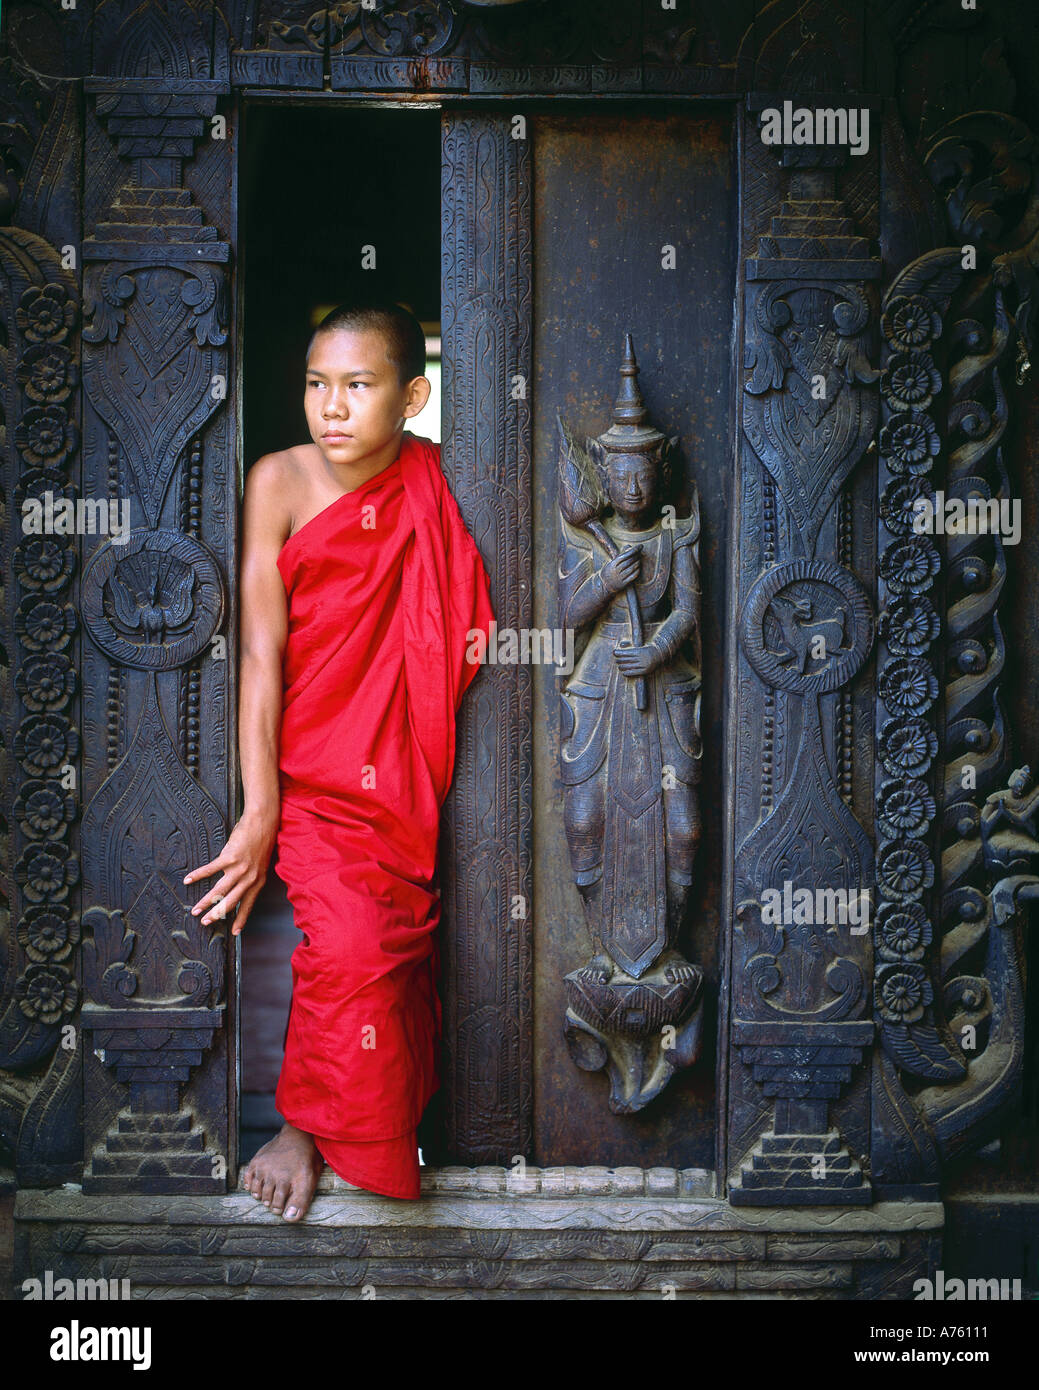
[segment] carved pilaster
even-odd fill
[[[744,350],[734,621],[738,623],[737,746],[731,959],[730,1201],[768,1205],[869,1202],[871,1189],[858,1159],[866,1149],[868,1102],[861,1064],[874,1037],[868,1011],[871,962],[868,922],[873,872],[873,849],[854,796],[854,711],[845,694],[867,663],[875,630],[868,590],[851,568],[851,536],[846,520],[854,471],[871,445],[877,421],[874,291],[881,263],[840,193],[850,155],[846,147],[787,144],[773,153],[762,144],[758,114],[777,100],[751,96],[743,134],[744,182],[755,189],[745,208]],[[832,107],[837,100],[815,92],[793,106]],[[866,156],[875,191],[876,154]]]
[[[109,193],[83,246],[85,311],[83,380],[90,413],[84,491],[115,497],[125,520],[120,532],[101,542],[85,537],[81,612],[93,644],[86,661],[105,700],[92,714],[107,734],[87,749],[83,879],[87,1005],[84,1020],[92,1038],[86,1078],[87,1156],[85,1191],[223,1191],[230,1153],[225,1075],[224,929],[202,928],[189,910],[208,885],[184,890],[183,874],[218,854],[226,834],[230,793],[229,689],[233,664],[211,647],[228,617],[227,573],[233,570],[233,529],[208,522],[234,515],[235,475],[218,447],[206,454],[207,433],[228,397],[228,245],[205,217],[183,175],[203,143],[207,161],[224,154],[230,183],[232,141],[215,107],[228,88],[227,41],[219,20],[214,44],[212,7],[188,2],[177,8],[101,6],[95,28],[95,74],[84,84],[102,128],[88,143],[88,170]],[[162,71],[146,73],[150,53]]]
[[[487,1163],[531,1154],[533,1065],[531,672],[528,665],[486,665],[467,696],[459,718],[455,779],[446,810],[442,863],[452,867],[443,884],[444,1091],[448,1151],[456,1161]],[[532,297],[530,157],[528,141],[511,139],[509,118],[451,113],[443,123],[443,466],[487,567],[498,626],[518,629],[531,627],[532,547],[529,383]]]

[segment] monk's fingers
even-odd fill
[[[239,904],[232,929],[232,935],[240,935],[260,891],[260,885],[246,891]]]
[[[232,904],[231,899],[237,900],[241,893],[234,894],[234,890],[239,888],[241,880],[230,868],[192,908],[192,914],[197,915],[211,908],[216,908],[216,915],[224,916]],[[210,912],[203,920],[207,922],[213,918],[214,913]]]
[[[231,888],[226,892],[220,893],[221,883],[216,885],[217,898],[212,909],[203,920],[204,923],[229,917],[235,917],[233,933],[237,935],[244,924],[243,906],[246,916],[260,889],[252,885],[252,879],[246,876],[231,880]]]
[[[226,862],[222,854],[215,859],[192,869],[185,875],[183,880],[185,884],[196,881],[201,878],[209,877],[220,869],[224,867]]]

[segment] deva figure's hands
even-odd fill
[[[600,573],[603,584],[609,593],[617,593],[638,579],[641,560],[641,546],[628,546],[614,558],[602,567]]]
[[[662,658],[660,652],[650,644],[636,647],[620,645],[613,648],[614,657],[618,667],[624,675],[632,677],[645,676],[662,664]]]
[[[185,885],[223,870],[222,876],[192,909],[193,916],[211,908],[202,919],[204,926],[222,918],[238,904],[236,920],[231,930],[233,935],[239,935],[264,883],[277,835],[278,817],[247,813],[237,822],[221,852],[214,860],[190,870],[183,880]]]

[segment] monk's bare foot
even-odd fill
[[[279,1134],[260,1149],[242,1172],[242,1186],[276,1215],[284,1213],[284,1219],[293,1222],[303,1220],[312,1200],[324,1164],[312,1136],[286,1122]]]

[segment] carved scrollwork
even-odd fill
[[[454,7],[446,0],[390,0],[376,8],[365,7],[356,0],[329,5],[327,12],[328,36],[332,52],[352,54],[363,48],[374,54],[386,57],[406,55],[435,55],[449,51],[454,45],[464,22]]]
[[[887,1173],[920,1180],[934,1175],[937,1164],[982,1142],[1014,1092],[1023,1054],[1020,907],[1037,892],[1035,839],[1028,769],[1019,770],[1003,790],[1009,755],[998,691],[1005,653],[997,609],[1007,573],[1000,525],[935,524],[937,496],[930,488],[920,493],[923,527],[939,534],[912,538],[937,574],[932,552],[946,566],[945,611],[939,623],[931,607],[913,617],[909,636],[896,577],[913,568],[892,558],[907,542],[897,535],[880,561],[881,580],[889,589],[879,626],[889,659],[881,674],[913,657],[920,683],[940,674],[932,651],[943,625],[947,635],[947,678],[941,720],[933,728],[934,710],[918,711],[911,728],[889,723],[878,730],[885,766],[899,768],[903,794],[918,794],[923,778],[941,809],[940,832],[940,904],[931,904],[928,871],[919,900],[906,905],[893,895],[877,917],[877,1004],[885,1050],[899,1072],[933,1083],[908,1099],[890,1076],[876,1093],[917,1135],[914,1158],[885,1151],[880,1158]],[[1006,381],[1016,334],[1018,381],[1028,369],[1039,209],[1035,140],[1022,122],[1000,111],[984,111],[956,117],[930,135],[923,163],[945,200],[955,245],[919,257],[897,277],[885,300],[884,329],[890,353],[883,380],[890,415],[881,432],[882,476],[928,478],[939,459],[933,415],[944,398],[947,471],[940,484],[945,507],[998,506],[1009,492],[1001,445],[1009,416]],[[906,850],[905,829],[880,815],[877,826],[895,854]],[[913,995],[904,960],[916,967],[918,993]],[[901,998],[902,1023],[896,1026],[891,1001]],[[890,791],[890,784],[878,788],[878,810]],[[933,770],[941,733],[943,763]]]
[[[226,290],[222,272],[214,266],[144,266],[125,270],[107,264],[87,267],[84,291],[87,321],[82,337],[90,346],[84,357],[84,384],[96,409],[120,440],[151,526],[156,524],[175,465],[186,444],[212,414],[223,397],[213,391],[214,379],[225,378]]]

